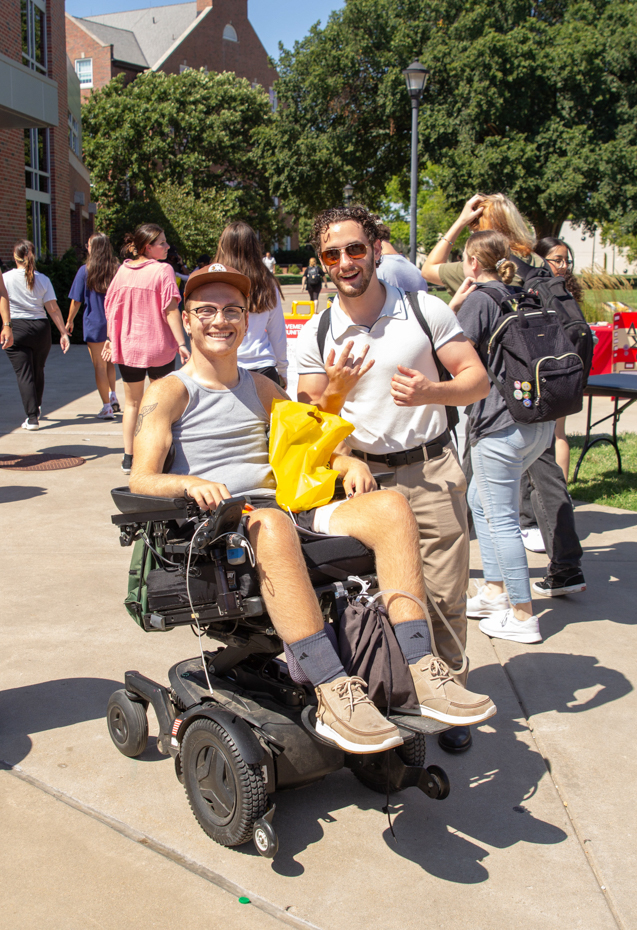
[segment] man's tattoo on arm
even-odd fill
[[[140,432],[143,425],[143,421],[144,417],[151,413],[157,406],[157,402],[156,404],[148,405],[142,408],[138,417],[134,435],[137,436]]]

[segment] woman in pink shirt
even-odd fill
[[[108,288],[104,303],[108,329],[108,337],[104,345],[103,358],[118,364],[125,389],[125,406],[123,415],[124,453],[121,470],[130,475],[132,464],[133,438],[147,374],[152,381],[165,376],[174,369],[177,350],[183,364],[190,358],[179,310],[180,294],[172,267],[164,262],[169,248],[163,229],[154,224],[143,224],[136,229],[133,235],[127,233],[123,254],[127,256]]]

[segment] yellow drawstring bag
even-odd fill
[[[329,503],[333,496],[337,474],[328,467],[330,458],[336,446],[354,430],[355,426],[336,415],[322,412],[315,406],[287,400],[277,400],[273,403],[269,444],[269,459],[277,481],[276,502],[284,509],[299,512]]]

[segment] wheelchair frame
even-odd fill
[[[349,754],[319,736],[314,728],[316,704],[314,690],[291,680],[286,663],[277,658],[284,648],[269,619],[261,595],[244,597],[236,589],[236,575],[218,538],[238,530],[245,498],[233,499],[207,516],[191,501],[135,495],[125,488],[111,492],[120,512],[111,518],[120,529],[120,543],[127,547],[146,534],[145,547],[152,539],[168,554],[184,560],[190,547],[212,563],[217,592],[216,604],[196,608],[199,632],[226,645],[205,654],[206,671],[199,656],[176,663],[168,672],[168,688],[136,671],[126,671],[124,688],[112,694],[107,711],[108,728],[114,744],[125,756],[136,757],[145,750],[148,739],[147,705],[152,704],[159,724],[158,751],[173,758],[177,777],[184,786],[192,810],[202,829],[220,845],[239,846],[252,838],[258,852],[269,859],[275,855],[279,844],[272,822],[275,806],[269,800],[274,791],[307,785],[347,766],[364,785],[382,793],[416,786],[431,798],[442,800],[450,793],[447,776],[439,766],[424,767],[426,735],[442,732],[448,726],[426,718],[391,713],[388,718],[400,729],[404,745],[384,752],[362,755]],[[334,617],[338,600],[358,592],[361,584],[354,578],[314,585],[325,618]],[[155,610],[142,616],[142,628],[152,633],[196,622],[191,607],[161,613]],[[199,519],[195,542],[168,532],[172,521]],[[361,579],[376,584],[374,574]]]

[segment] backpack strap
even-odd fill
[[[421,328],[428,338],[431,345],[433,358],[437,371],[440,382],[451,380],[451,376],[439,358],[435,347],[432,333],[425,317],[420,308],[417,295],[417,292],[404,292],[407,298],[415,316]],[[456,435],[455,429],[460,421],[457,407],[453,406],[445,406],[448,424],[449,429]]]
[[[317,343],[321,358],[324,362],[324,353],[326,338],[331,322],[331,308],[327,308],[320,314],[317,332]]]
[[[420,308],[417,296],[417,292],[404,292],[410,304],[416,318],[420,326],[430,341],[434,360],[440,381],[448,380],[448,374],[441,362],[436,351],[431,330]]]

